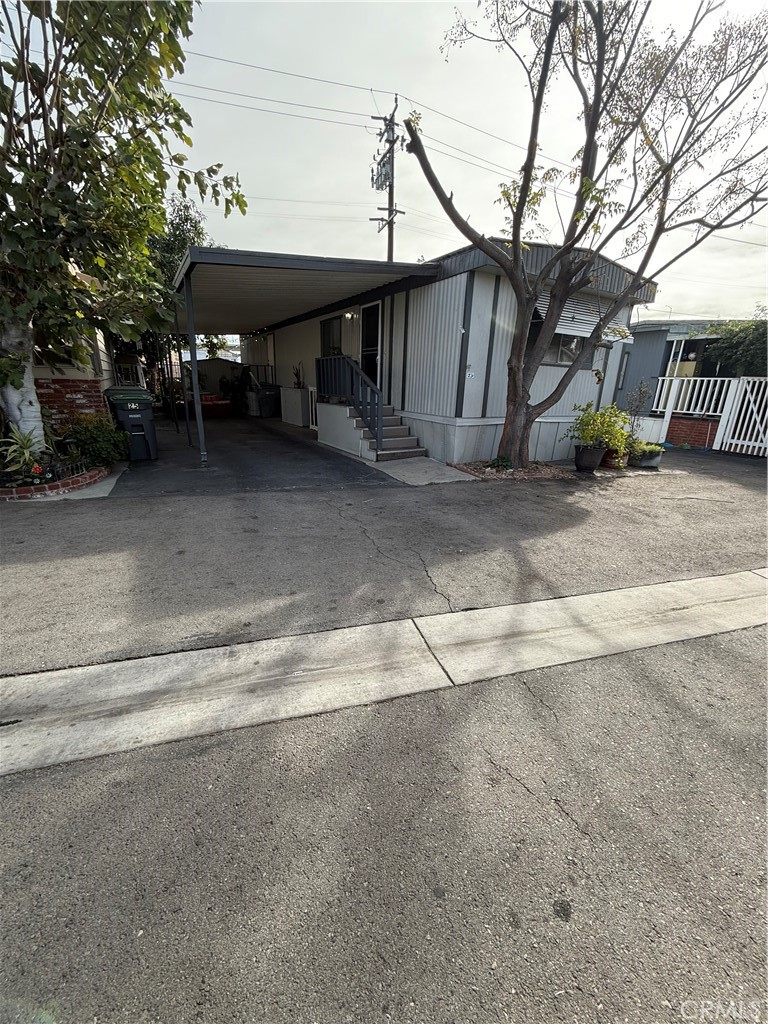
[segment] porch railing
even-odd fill
[[[718,416],[722,414],[728,389],[730,378],[680,377],[659,377],[652,408],[654,413],[664,413],[670,410],[674,413],[696,416]]]
[[[383,437],[383,399],[382,392],[362,371],[359,365],[347,355],[336,355],[317,359],[316,364],[318,402],[334,398],[356,409],[366,426],[371,432],[376,441],[377,450],[381,450]]]

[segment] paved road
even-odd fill
[[[8,826],[3,832],[2,1024],[188,1024],[485,1024],[495,1021],[523,1024],[648,1024],[707,1018],[689,1016],[701,1001],[749,1000],[763,994],[764,909],[764,630],[711,637],[317,717],[244,730],[8,777],[1,784]]]
[[[360,464],[341,459],[350,472],[374,473],[374,485],[314,477],[302,488],[303,470],[289,477],[296,487],[185,494],[129,496],[48,504],[20,503],[2,508],[3,671],[23,672],[264,638],[475,607],[494,606],[750,569],[765,564],[765,461],[677,452],[666,455],[667,473],[532,484],[455,484],[405,487]],[[325,465],[316,447],[308,455]],[[203,471],[188,470],[195,481]]]

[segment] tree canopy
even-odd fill
[[[192,199],[180,193],[174,193],[167,199],[164,229],[162,233],[151,236],[148,241],[150,260],[156,273],[159,277],[165,293],[164,307],[172,311],[174,302],[180,300],[173,288],[176,273],[189,247],[216,244],[206,229],[206,217]],[[214,357],[226,347],[226,339],[220,335],[201,335],[198,340],[210,358]],[[163,343],[162,338],[175,332],[175,324],[169,324],[163,332],[147,332],[142,339],[145,343],[151,335],[150,343],[156,348]],[[185,334],[181,343],[182,348],[188,348],[188,339]]]
[[[711,333],[719,335],[718,339],[707,346],[706,352],[707,358],[722,363],[721,369],[734,376],[766,376],[768,372],[768,307],[759,305],[752,320],[742,321],[731,321],[711,328]]]
[[[500,201],[505,211],[507,241],[500,244],[476,229],[434,172],[422,141],[423,119],[417,112],[406,121],[410,147],[447,216],[466,237],[501,267],[516,295],[517,313],[508,365],[507,412],[499,453],[516,465],[527,465],[530,430],[534,420],[558,402],[579,370],[589,366],[597,346],[611,346],[605,332],[612,319],[646,284],[718,231],[743,225],[766,207],[768,200],[768,157],[765,71],[768,67],[768,13],[713,21],[722,3],[701,0],[684,30],[650,28],[651,0],[480,0],[481,17],[473,22],[461,15],[445,40],[448,48],[479,40],[511,55],[509,96],[515,96],[514,122],[528,131],[520,173],[500,186]],[[619,259],[628,269],[623,286],[603,296],[598,323],[549,396],[531,405],[530,390],[569,297],[585,288],[600,293],[608,259]],[[541,137],[554,109],[579,127],[580,143],[569,164],[551,160],[542,154]],[[532,238],[550,245],[550,255],[533,274],[526,271],[526,255]],[[528,335],[539,297],[546,291],[550,299],[536,337]],[[496,109],[503,109],[504,97],[494,96]]]
[[[163,286],[153,264],[148,239],[163,233],[165,192],[172,183],[184,194],[190,187],[224,205],[225,213],[246,207],[236,176],[222,175],[219,163],[194,173],[186,168],[191,118],[165,86],[184,66],[183,41],[191,35],[193,4],[188,0],[129,2],[0,0],[0,28],[5,49],[0,64],[0,185],[3,197],[0,229],[0,396],[15,423],[20,411],[13,407],[13,388],[29,381],[32,350],[49,363],[85,358],[84,340],[97,328],[131,339],[161,322]]]

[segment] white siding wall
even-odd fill
[[[241,337],[240,344],[240,358],[242,363],[247,364],[254,364],[265,365],[269,364],[270,341],[272,334],[255,337],[249,337],[245,338]]]
[[[98,355],[98,360],[101,367],[101,375],[102,391],[115,385],[115,375],[113,359],[101,332],[97,330],[96,335],[96,343]]]
[[[463,416],[477,418],[482,416],[484,389],[496,276],[484,273],[476,273],[474,278],[472,308],[467,359],[465,369]]]
[[[506,404],[507,382],[507,363],[510,353],[517,307],[514,293],[510,284],[506,278],[502,278],[500,288],[496,319],[496,327],[489,385],[487,416],[492,417],[504,416]]]
[[[460,461],[489,458],[496,454],[505,410],[507,378],[506,365],[510,350],[516,311],[515,296],[507,279],[500,279],[486,416],[481,418],[496,274],[477,270],[474,276],[472,311],[465,368],[464,415],[458,422],[455,418],[464,309],[468,274],[457,276],[412,290],[407,298],[403,292],[381,302],[382,344],[382,388],[386,397],[389,380],[389,315],[392,308],[393,326],[391,404],[405,411],[404,418],[435,460]],[[591,370],[580,371],[564,396],[533,428],[531,450],[533,458],[549,460],[568,457],[572,449],[570,442],[560,440],[572,415],[573,405],[597,400],[601,390]],[[315,387],[315,359],[320,353],[320,322],[323,317],[282,329],[274,334],[277,383],[291,387],[293,365],[303,361],[306,383]],[[342,312],[342,351],[359,359],[360,331],[360,308],[352,305]],[[539,370],[532,391],[532,401],[542,400],[554,388],[566,369],[546,365]],[[621,347],[617,345],[609,354],[606,363],[606,384],[615,379]],[[406,363],[406,391],[404,407],[402,401],[402,367]],[[403,354],[407,304],[407,351]],[[603,388],[603,402],[608,402],[612,390]],[[356,314],[352,320],[344,319],[343,312]]]
[[[467,275],[459,275],[418,289],[411,292],[408,325],[406,364],[406,397],[405,408],[410,411],[450,417],[455,414],[456,391],[462,335],[462,322]]]
[[[316,386],[316,376],[315,359],[321,355],[321,335],[320,322],[331,317],[324,316],[283,328],[275,332],[276,383],[289,388],[293,383],[293,366],[303,362],[305,383],[312,387]],[[359,359],[360,351],[360,332],[359,307],[351,306],[331,316],[341,316],[341,336],[343,353]],[[344,314],[348,312],[353,314],[353,319],[345,319]]]
[[[545,415],[549,418],[567,416],[571,416],[575,404],[583,405],[590,401],[597,402],[600,390],[596,377],[591,370],[581,370],[576,375],[563,396]],[[557,385],[565,372],[565,368],[557,366],[541,366],[536,374],[531,391],[531,400],[533,404],[546,398]]]

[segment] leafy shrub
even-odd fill
[[[48,445],[36,438],[33,431],[23,432],[14,424],[10,424],[7,438],[0,440],[0,458],[4,472],[25,475],[31,474],[34,466],[38,463],[41,454],[48,449]]]
[[[128,441],[126,433],[115,426],[112,420],[106,414],[79,414],[69,421],[63,432],[70,456],[79,456],[83,461],[87,469],[109,466],[128,457]]]
[[[632,437],[630,437],[627,448],[631,457],[636,459],[641,458],[653,457],[664,451],[663,446],[654,443],[648,442]]]
[[[592,401],[583,406],[574,406],[574,411],[580,414],[570,426],[563,438],[571,439],[583,446],[615,449],[620,456],[626,451],[629,437],[625,429],[629,422],[628,414],[618,409],[615,403],[596,411]]]

